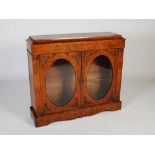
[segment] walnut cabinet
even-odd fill
[[[76,118],[95,114],[106,110],[113,111],[121,109],[120,93],[122,72],[123,54],[125,44],[125,40],[120,34],[99,32],[97,33],[66,34],[57,35],[30,36],[27,41],[27,48],[29,71],[31,102],[30,111],[35,123],[36,127],[47,125],[52,122],[56,121],[73,119]]]

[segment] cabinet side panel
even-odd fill
[[[35,101],[34,88],[33,74],[32,63],[32,57],[30,53],[28,51],[27,54],[28,58],[28,62],[29,76],[30,89],[31,103],[31,104],[36,111],[35,106]]]
[[[43,113],[43,109],[44,111],[42,101],[41,89],[40,84],[40,73],[39,56],[37,55],[31,55],[28,51],[28,56],[29,68],[29,72],[30,86],[31,100],[31,104],[36,112],[37,115],[42,115]]]
[[[121,88],[122,74],[123,60],[123,52],[124,54],[123,50],[125,49],[121,48],[117,50],[120,50],[118,51],[117,64],[117,79],[116,94],[116,100],[119,101],[120,101],[120,92]]]

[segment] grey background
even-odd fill
[[[0,134],[154,134],[155,132],[155,98],[154,100],[155,92],[155,25],[155,20],[95,20],[90,20],[0,20],[0,96]],[[29,35],[46,34],[96,32],[114,32],[122,34],[127,39],[125,48],[123,72],[123,79],[121,97],[123,104],[122,110],[113,113],[109,112],[101,113],[97,115],[71,121],[66,121],[54,123],[46,127],[36,129],[29,115],[30,97],[29,91],[28,70],[26,47],[26,43],[25,41]]]
[[[155,48],[155,20],[0,20],[0,35],[1,33],[0,42],[0,79],[26,78],[28,77],[27,66],[26,43],[25,41],[28,37],[30,35],[44,34],[69,33],[94,32],[110,31],[122,34],[127,40],[126,42],[125,55],[125,59],[123,75],[124,77],[141,78],[155,78],[155,73],[154,69],[155,65],[155,60],[154,62],[155,54],[154,50]]]

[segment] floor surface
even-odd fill
[[[118,111],[112,112],[103,112],[96,115],[67,121],[56,122],[44,127],[36,128],[35,127],[31,118],[29,109],[30,105],[29,82],[24,80],[14,81],[0,81],[0,134],[155,134],[155,81],[151,80],[131,80],[123,80],[122,87],[121,95],[122,105],[122,109]]]

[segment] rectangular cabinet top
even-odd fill
[[[39,44],[48,43],[65,42],[82,41],[87,41],[102,40],[109,39],[107,40],[116,39],[125,39],[120,35],[115,33],[109,32],[98,32],[94,33],[79,33],[63,34],[59,34],[47,35],[43,35],[31,36],[30,35],[29,40],[31,40],[33,44]]]

